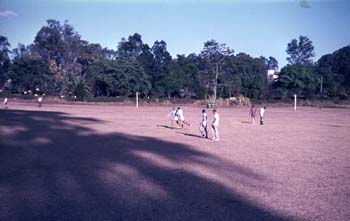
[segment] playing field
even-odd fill
[[[220,120],[220,142],[200,138],[198,129],[201,108],[183,107],[185,118],[192,124],[191,128],[177,129],[171,128],[171,121],[167,116],[172,107],[127,107],[108,105],[45,105],[41,108],[28,104],[11,103],[8,110],[0,109],[0,220],[207,220],[267,220],[350,220],[350,109],[333,109],[299,108],[296,112],[289,108],[267,108],[264,126],[249,124],[248,108],[219,108]]]

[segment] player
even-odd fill
[[[6,108],[8,108],[7,104],[8,106],[8,99],[9,98],[5,97],[3,102],[4,108],[8,109]]]
[[[39,108],[43,106],[42,105],[43,98],[44,97],[40,96],[38,98],[38,106]]]
[[[264,124],[263,120],[264,114],[266,110],[266,107],[265,106],[261,108],[260,111],[260,125],[263,125]]]
[[[178,116],[177,118],[175,107],[173,107],[173,109],[167,116],[171,118],[172,122],[171,120],[171,125],[173,128],[173,123],[174,121],[178,121]]]
[[[212,140],[219,141],[219,115],[216,110],[215,108],[212,112],[213,112],[213,117],[212,128],[213,136]]]
[[[176,121],[178,125],[182,128],[183,128],[183,124],[185,124],[190,127],[191,127],[191,124],[185,121],[184,115],[183,113],[183,109],[182,111],[181,107],[178,107],[175,114],[176,114],[176,115],[178,119],[177,121]]]
[[[203,108],[202,113],[202,121],[201,121],[199,129],[201,133],[202,137],[208,138],[207,125],[208,116],[205,110]]]
[[[249,111],[249,115],[251,119],[252,124],[255,125],[256,110],[253,104]]]

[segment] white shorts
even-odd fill
[[[202,127],[206,127],[207,125],[207,121],[202,121],[201,125]]]
[[[186,120],[185,119],[182,115],[182,118],[180,115],[179,119],[182,121]]]

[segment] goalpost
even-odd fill
[[[294,95],[294,111],[296,111],[297,100],[297,96],[295,93]]]

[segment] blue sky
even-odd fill
[[[176,0],[114,0],[0,0],[0,34],[8,37],[13,49],[19,43],[27,44],[32,43],[36,34],[49,17],[60,21],[68,20],[81,35],[83,39],[95,43],[99,43],[104,47],[115,49],[121,38],[126,37],[136,32],[142,35],[143,41],[152,46],[155,40],[165,40],[173,57],[179,54],[199,53],[203,47],[205,40],[214,39],[221,43],[225,43],[237,53],[244,52],[256,57],[261,56],[274,56],[279,62],[281,67],[286,64],[286,55],[285,51],[287,43],[301,35],[307,35],[313,42],[315,47],[316,59],[339,48],[350,44],[350,0],[328,0],[314,1],[306,0],[309,7],[302,7],[301,0],[248,0],[244,1],[232,0]]]

